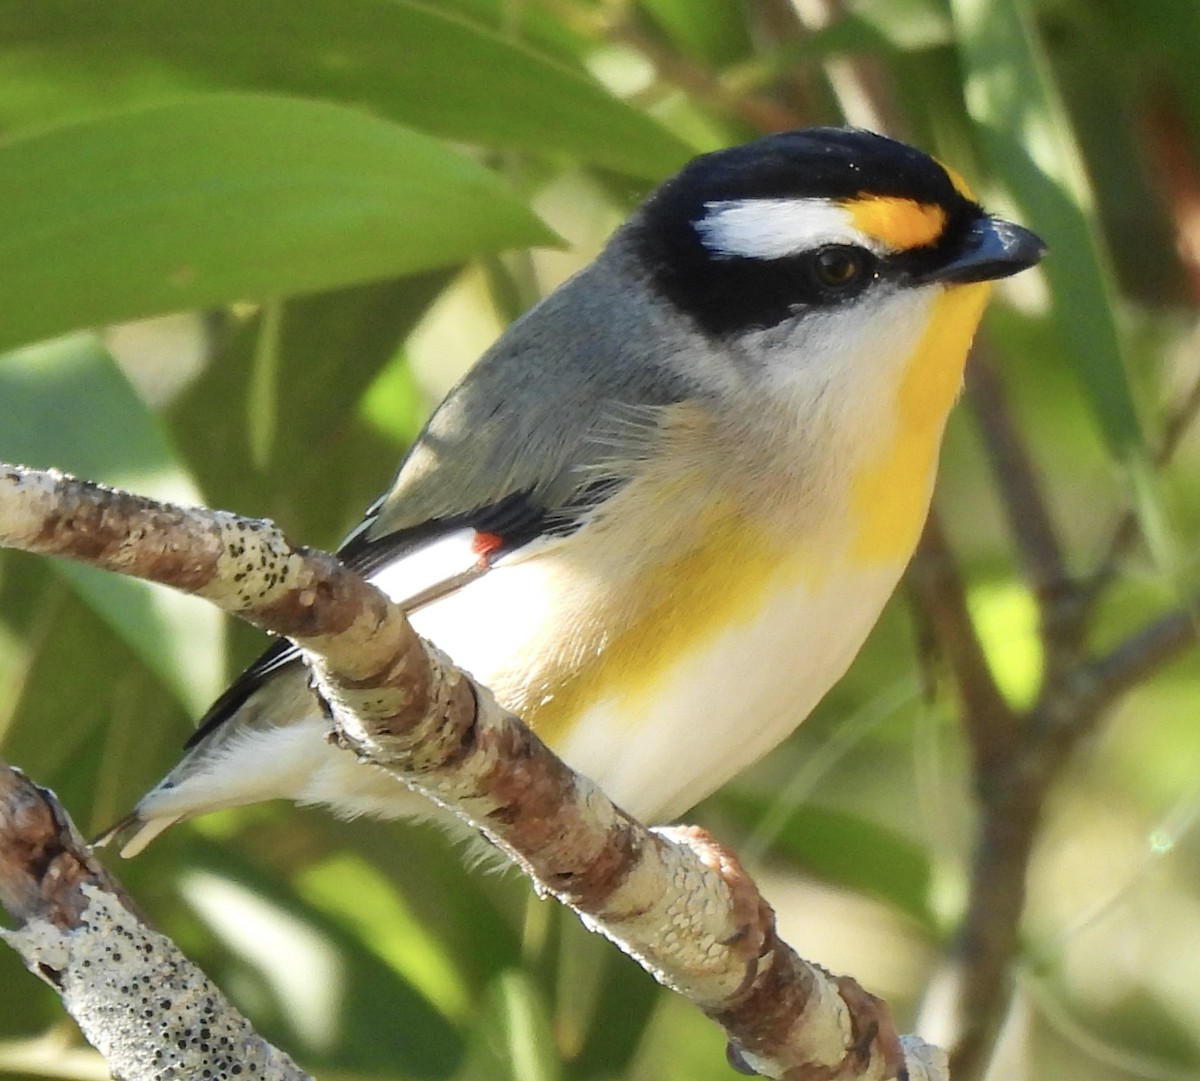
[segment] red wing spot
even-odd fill
[[[479,557],[479,564],[486,567],[490,561],[488,557],[503,546],[503,539],[499,534],[481,531],[477,531],[471,545],[472,549]]]

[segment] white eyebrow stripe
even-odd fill
[[[746,199],[711,201],[705,204],[705,215],[693,224],[703,245],[715,255],[769,260],[785,258],[828,244],[845,244],[866,248],[878,254],[885,254],[879,242],[854,227],[850,213],[842,206],[829,199],[750,198]]]

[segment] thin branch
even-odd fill
[[[1121,514],[1113,528],[1096,570],[1089,578],[1083,596],[1083,603],[1089,608],[1095,604],[1114,578],[1121,560],[1130,550],[1139,536],[1139,523],[1136,510],[1130,506]],[[1200,414],[1200,368],[1188,389],[1164,421],[1160,444],[1153,456],[1152,463],[1158,471],[1168,466]]]
[[[55,474],[2,466],[0,473],[0,543],[67,557],[183,588],[294,641],[305,653],[341,744],[461,814],[518,864],[541,892],[555,896],[724,1027],[736,1059],[767,1077],[810,1080],[941,1076],[936,1055],[929,1075],[919,1042],[900,1043],[885,1005],[853,984],[802,960],[777,935],[773,913],[732,855],[696,829],[649,831],[611,804],[589,780],[574,774],[488,693],[415,635],[398,606],[328,555],[295,548],[272,526],[222,513],[168,506]]]
[[[888,67],[877,57],[864,52],[847,55],[833,55],[826,58],[823,67],[847,123],[901,138],[909,137],[907,119],[897,104],[899,97],[893,86],[894,81]],[[846,17],[848,5],[842,0],[791,0],[791,4],[800,25],[810,33],[827,27]]]
[[[1174,612],[1146,626],[1099,659],[1060,672],[1047,682],[1036,705],[1022,720],[1022,737],[1009,754],[976,777],[982,808],[979,842],[972,869],[969,899],[957,949],[959,1026],[951,1055],[952,1076],[966,1081],[983,1076],[1010,1000],[1011,965],[1019,947],[1019,928],[1026,897],[1026,874],[1048,794],[1080,742],[1090,734],[1113,703],[1195,643],[1197,627],[1186,612]]]
[[[1136,631],[1105,655],[1089,664],[1080,674],[1081,715],[1085,717],[1096,718],[1121,697],[1174,661],[1197,643],[1197,628],[1194,614],[1186,611],[1177,611],[1168,614]]]
[[[1015,747],[1012,754],[975,778],[982,806],[964,919],[958,933],[955,952],[957,1029],[951,1052],[951,1072],[956,1081],[970,1081],[985,1076],[999,1030],[1011,1002],[1011,966],[1020,944],[1019,928],[1026,901],[1026,878],[1048,788],[1056,774],[1049,761],[1025,741]]]
[[[931,512],[909,570],[907,578],[911,593],[951,667],[961,697],[964,722],[975,762],[977,775],[981,775],[1009,752],[1019,734],[1018,717],[1005,700],[994,679],[968,610],[964,586],[935,509]]]
[[[1029,777],[1013,766],[1025,749],[1028,732],[1026,721],[1007,704],[994,680],[968,610],[963,583],[935,511],[931,514],[909,572],[910,587],[938,646],[951,665],[962,702],[963,724],[972,753],[974,786],[980,803],[980,818],[970,878],[968,902],[956,942],[955,1025],[951,1062],[953,1077],[974,1079],[981,1075],[1010,995],[1006,969],[1017,948],[1019,920],[1024,906],[1027,863],[1040,813],[1042,789],[1029,788]]]
[[[1174,456],[1200,412],[1200,369],[1194,379],[1186,394],[1182,397],[1164,423],[1161,443],[1153,463],[1160,468],[1165,467]]]
[[[804,126],[812,120],[789,107],[769,98],[735,89],[711,72],[709,68],[680,55],[626,18],[609,23],[606,35],[608,39],[626,45],[642,55],[653,65],[660,78],[685,91],[692,97],[740,120],[754,131],[766,133],[785,131]]]
[[[1043,607],[1054,600],[1070,583],[1066,561],[1032,462],[1014,423],[999,375],[984,349],[977,345],[967,372],[967,396],[981,431],[1010,531],[1015,541],[1026,579]]]
[[[1076,748],[1093,730],[1113,703],[1196,643],[1196,622],[1186,611],[1166,615],[1135,632],[1102,657],[1049,671],[1038,701],[1028,713],[1018,719],[1020,738],[976,774],[976,788],[981,802],[980,835],[972,868],[968,905],[957,948],[959,1027],[951,1054],[952,1076],[970,1080],[983,1076],[1010,998],[1010,966],[1019,946],[1019,928],[1026,897],[1026,873],[1048,794]]]
[[[1048,690],[1077,671],[1083,662],[1089,613],[1085,587],[1071,577],[1066,559],[1033,463],[1013,420],[999,375],[984,350],[977,346],[968,373],[968,396],[981,431],[998,492],[1026,581],[1035,598],[1039,616],[1039,635],[1044,659],[1043,692]]]
[[[144,924],[116,880],[98,863],[56,800],[0,760],[0,904],[20,924],[17,930],[0,930],[0,938],[18,952],[28,969],[55,989],[89,1041],[103,1054],[113,1075],[128,1081],[158,1081],[165,1076],[228,1078],[238,1074],[263,1081],[303,1081],[307,1077],[287,1056],[258,1036],[215,986],[164,937]]]
[[[768,133],[801,127],[812,121],[789,107],[769,98],[742,91],[729,85],[706,66],[676,52],[667,44],[644,30],[627,13],[590,11],[562,0],[546,0],[546,5],[555,17],[585,36],[597,41],[624,45],[643,56],[653,67],[662,80],[685,91],[695,100],[741,121],[754,131]]]

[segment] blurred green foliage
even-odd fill
[[[692,153],[752,137],[769,116],[805,123],[877,120],[957,166],[986,201],[1042,233],[1052,249],[1043,271],[1005,287],[984,328],[1075,566],[1090,571],[1134,491],[1161,534],[1149,554],[1129,557],[1101,606],[1095,641],[1114,643],[1195,589],[1200,447],[1186,438],[1168,469],[1149,466],[1172,405],[1196,379],[1200,251],[1200,11],[1192,0],[834,0],[820,17],[791,0],[120,0],[0,0],[0,346],[0,457],[279,521],[305,543],[332,547],[384,485],[429,406],[511,312],[590,258],[606,230]],[[337,822],[318,812],[269,805],[179,827],[120,872],[145,909],[232,994],[260,1028],[326,1079],[728,1078],[719,1032],[572,919],[423,826]],[[751,857],[791,939],[807,956],[855,975],[892,1000],[907,1028],[959,918],[971,848],[971,801],[951,696],[918,692],[913,627],[898,597],[850,674],[789,744],[695,813]],[[1192,658],[1148,681],[1113,718],[1055,797],[1032,868],[1018,1009],[1028,1012],[1027,1074],[1073,1078],[1195,1077],[1200,1071],[1200,1006],[1191,962],[1200,946],[1200,728],[1193,722],[1200,667]],[[83,828],[106,826],[171,765],[202,703],[262,645],[256,634],[155,589],[5,552],[0,560],[0,752],[61,795]],[[976,429],[962,409],[949,430],[940,496],[990,660],[1005,691],[1019,702],[1036,684],[1041,660],[1028,590],[1018,575]],[[57,1000],[0,952],[0,1074],[97,1076],[63,1049]],[[164,323],[91,332],[112,322],[184,309],[185,350]],[[563,237],[567,251],[499,256]]]

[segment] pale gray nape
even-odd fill
[[[640,457],[637,446],[620,447],[623,432],[632,443],[651,435],[657,410],[700,393],[678,362],[680,355],[702,345],[699,333],[653,288],[633,249],[632,233],[640,226],[638,214],[617,232],[599,258],[518,320],[452,391],[432,417],[401,468],[368,533],[372,538],[488,505],[514,492],[529,491],[537,503],[552,509],[567,502],[583,486],[603,473],[606,461]],[[637,432],[637,410],[646,411],[642,433]]]

